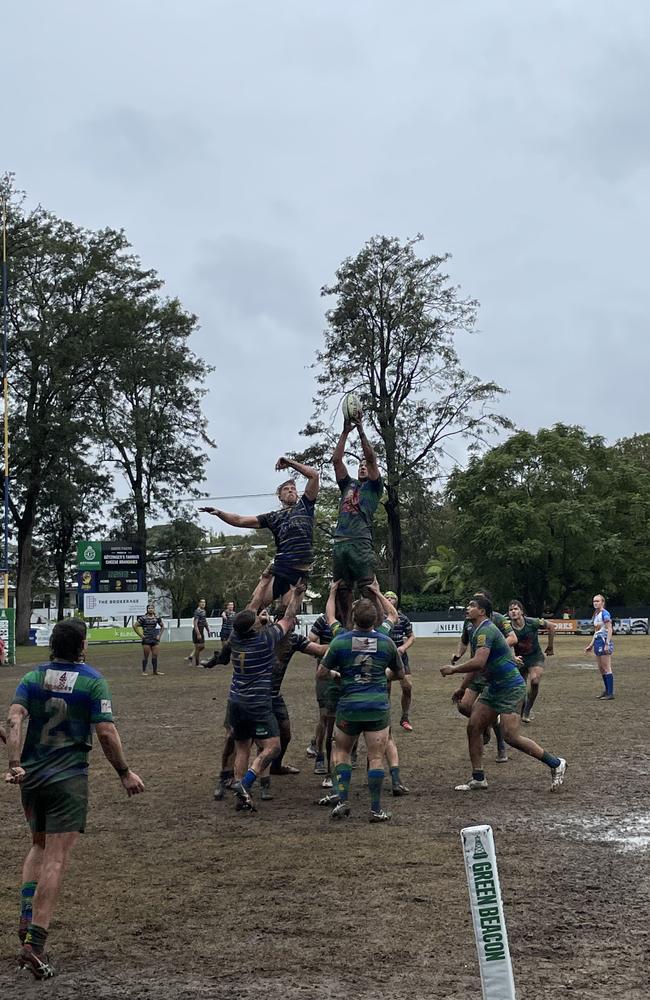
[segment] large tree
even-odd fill
[[[126,252],[127,243],[122,235],[110,230],[89,232],[59,218],[39,207],[28,213],[6,177],[1,186],[10,200],[8,235],[9,259],[9,339],[11,515],[17,534],[16,639],[24,643],[28,636],[33,573],[32,544],[44,488],[68,457],[88,453],[94,433],[90,396],[99,361],[95,349],[102,303],[131,281],[135,262]]]
[[[205,374],[212,370],[191,351],[188,341],[196,326],[196,317],[184,311],[177,300],[161,300],[158,294],[160,283],[143,295],[137,282],[107,303],[102,319],[101,371],[93,383],[94,404],[99,420],[99,432],[104,444],[104,459],[115,464],[129,487],[128,506],[132,506],[136,543],[147,552],[147,517],[164,512],[173,515],[178,505],[178,494],[200,495],[195,484],[202,479],[208,446],[214,447],[207,434],[201,403],[205,391],[202,386]]]
[[[588,435],[581,427],[558,425],[532,434],[522,430],[451,476],[448,487],[449,500],[455,512],[453,528],[454,548],[470,581],[490,588],[501,603],[518,596],[533,613],[562,612],[567,604],[580,602],[601,590],[614,600],[636,600],[649,590],[650,580],[648,533],[650,529],[650,471],[623,447],[608,448],[602,437]]]
[[[402,588],[403,498],[408,491],[415,495],[435,480],[448,439],[465,436],[476,446],[494,429],[510,425],[491,408],[502,390],[495,382],[482,380],[466,371],[459,360],[454,343],[457,333],[473,330],[478,303],[461,295],[444,270],[450,255],[419,257],[415,248],[421,237],[404,241],[382,236],[369,240],[357,256],[346,259],[336,272],[336,282],[322,289],[322,295],[335,301],[326,314],[325,345],[316,358],[318,392],[313,419],[302,433],[317,440],[303,455],[323,463],[324,447],[329,447],[327,417],[333,402],[352,389],[362,398],[365,421],[371,426],[383,467],[386,491],[388,581],[399,594]]]
[[[143,545],[146,537],[145,513],[170,508],[175,490],[191,491],[202,477],[203,457],[195,445],[206,440],[200,409],[202,366],[189,350],[187,341],[196,321],[175,302],[160,298],[161,282],[153,271],[142,270],[123,233],[108,229],[90,232],[39,207],[29,212],[7,176],[0,183],[0,192],[9,198],[9,336],[11,517],[17,533],[16,635],[18,643],[28,638],[33,571],[32,544],[45,493],[57,471],[79,457],[97,461],[93,446],[105,445],[103,458],[111,458],[126,477],[134,510],[136,537]]]
[[[57,620],[62,619],[66,594],[74,569],[75,541],[84,537],[102,537],[105,529],[104,505],[113,491],[109,475],[91,461],[87,462],[78,453],[66,451],[59,454],[49,476],[45,481],[36,533],[38,539],[47,555],[47,561],[56,576],[57,586]]]

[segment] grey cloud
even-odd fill
[[[116,107],[82,123],[76,134],[80,155],[86,156],[102,173],[140,175],[144,183],[150,183],[152,172],[177,168],[209,157],[212,152],[208,135],[200,123],[186,115],[178,113],[163,114],[143,111],[133,107]]]
[[[225,235],[215,240],[202,243],[194,271],[202,285],[216,296],[222,304],[246,320],[267,318],[298,332],[319,326],[321,313],[319,309],[318,286],[306,276],[294,254],[282,247],[251,238],[233,235]]]

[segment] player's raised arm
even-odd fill
[[[280,626],[285,634],[291,631],[295,626],[295,620],[300,609],[306,588],[303,583],[299,583],[290,588],[291,598],[284,612],[284,616],[276,624]]]
[[[305,496],[310,500],[315,501],[318,495],[320,483],[319,474],[317,470],[304,464],[283,456],[278,459],[276,466],[276,471],[281,471],[290,468],[292,469],[307,479],[307,484],[304,491]]]
[[[231,526],[243,528],[259,528],[260,524],[257,516],[241,515],[224,511],[214,507],[200,507],[197,511],[207,513],[217,517]]]
[[[325,610],[325,615],[327,622],[330,627],[337,622],[336,613],[336,597],[340,581],[333,581],[331,585]]]
[[[372,592],[378,602],[385,619],[387,619],[393,626],[399,621],[399,613],[397,607],[391,603],[391,601],[382,594],[379,588],[376,576],[368,587],[368,590]]]
[[[377,457],[374,449],[365,434],[362,423],[361,414],[354,422],[357,427],[366,465],[368,474],[369,481],[378,481],[381,477],[380,471],[377,462]]]
[[[345,482],[348,478],[348,471],[344,461],[345,447],[351,428],[351,424],[347,419],[344,423],[344,427],[331,458],[337,483]]]

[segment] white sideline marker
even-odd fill
[[[461,834],[472,916],[478,954],[483,995],[483,1000],[516,1000],[516,995],[496,861],[493,833],[489,825],[462,828]]]

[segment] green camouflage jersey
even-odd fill
[[[523,627],[517,628],[513,623],[512,627],[517,637],[517,643],[514,648],[515,653],[523,659],[524,665],[528,667],[543,663],[545,659],[539,641],[539,630],[547,627],[546,619],[541,618],[525,617]]]
[[[339,631],[334,637],[323,660],[323,664],[327,669],[339,671],[341,677],[338,709],[345,712],[347,718],[357,715],[360,719],[369,714],[389,711],[387,668],[398,671],[401,666],[396,646],[384,632],[378,630],[366,631],[356,629],[351,631]]]
[[[509,618],[497,612],[493,612],[491,616],[491,620],[506,639],[512,634],[513,630],[512,625]],[[470,619],[465,619],[462,632],[461,641],[465,646],[469,646],[472,633],[474,627]]]
[[[478,649],[489,648],[489,656],[482,672],[486,678],[491,692],[496,693],[525,684],[512,655],[512,651],[498,627],[490,619],[485,619],[479,626],[473,629],[470,639],[471,652],[473,657]]]
[[[49,662],[36,667],[21,679],[12,702],[25,708],[30,717],[20,764],[26,771],[23,787],[31,789],[86,773],[88,766],[88,754],[92,747],[91,726],[98,722],[113,722],[111,696],[106,681],[98,671],[84,663]]]
[[[375,480],[367,479],[361,482],[347,475],[342,479],[337,481],[341,494],[341,499],[339,505],[339,514],[335,531],[335,541],[350,540],[362,540],[372,543],[373,537],[373,531],[372,522],[383,492],[383,484],[381,478]]]

